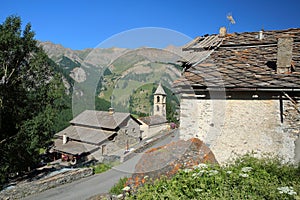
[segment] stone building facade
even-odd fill
[[[300,42],[300,29],[291,29],[280,31],[267,31],[262,33],[264,37],[260,38],[258,32],[227,34],[223,37],[219,35],[214,35],[197,38],[183,48],[183,58],[191,58],[185,60],[183,77],[174,83],[182,95],[181,101],[180,126],[180,137],[186,140],[193,137],[201,139],[210,147],[219,163],[224,163],[237,156],[250,152],[254,152],[259,156],[265,154],[270,154],[282,157],[285,162],[299,162],[299,128],[300,122],[298,101],[300,96]]]

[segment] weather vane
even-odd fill
[[[232,13],[228,13],[227,16],[228,21],[229,19],[228,31],[229,33],[230,26],[231,24],[235,24],[236,23],[232,15]]]

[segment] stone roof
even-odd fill
[[[74,155],[78,155],[95,151],[100,148],[99,147],[99,146],[94,145],[80,142],[74,141],[69,141],[65,144],[63,144],[63,140],[61,139],[56,139],[54,142],[54,146],[52,149],[55,151]]]
[[[258,38],[259,32],[249,32],[228,34],[224,37],[217,40],[218,35],[197,38],[183,48],[183,57],[186,65],[183,73],[183,77],[173,83],[174,85],[182,88],[188,85],[194,88],[205,90],[212,88],[225,88],[226,91],[231,89],[247,91],[257,89],[268,89],[273,90],[280,89],[284,91],[292,91],[300,89],[300,28],[277,31],[267,31],[263,32],[263,39]],[[294,38],[293,46],[292,61],[293,72],[288,74],[276,74],[277,48],[277,42],[278,38],[287,36]],[[211,38],[212,43],[210,44],[207,38]],[[204,45],[202,41],[206,41]]]
[[[123,122],[130,117],[131,117],[130,113],[125,113],[117,112],[111,113],[103,111],[85,110],[85,111],[81,113],[76,117],[72,120],[71,119],[70,123],[76,125],[80,125],[98,128],[109,129],[115,129],[120,126],[122,122]]]
[[[93,144],[98,144],[114,134],[116,133],[113,131],[106,131],[99,129],[90,128],[86,127],[75,126],[71,125],[65,129],[54,135],[60,137],[61,137],[65,134],[69,139],[73,140],[80,141]]]
[[[150,126],[153,125],[158,125],[160,124],[167,123],[167,121],[165,117],[158,115],[153,115],[155,116],[151,116],[140,118],[141,121]]]
[[[154,95],[166,95],[166,94],[161,84],[159,84],[158,87],[155,92]]]

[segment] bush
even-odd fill
[[[121,178],[118,183],[117,183],[110,189],[109,193],[112,194],[118,195],[122,193],[123,191],[122,189],[124,188],[128,179],[127,177],[123,177],[125,178]]]
[[[155,181],[154,184],[149,182],[142,187],[133,195],[129,198],[136,199],[184,199],[300,199],[300,167],[296,168],[291,165],[282,165],[278,159],[272,159],[268,158],[258,159],[250,155],[246,155],[238,159],[232,164],[223,167],[216,165],[212,165],[200,164],[192,169],[183,169],[170,180],[164,179]]]
[[[100,164],[93,166],[92,167],[95,174],[103,173],[104,172],[110,169],[111,169],[112,166],[108,164],[100,163],[102,164]]]

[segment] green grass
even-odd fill
[[[247,155],[235,161],[235,163],[222,167],[218,165],[209,165],[201,164],[190,170],[188,169],[182,170],[171,179],[167,179],[163,178],[154,182],[150,181],[136,191],[138,192],[128,198],[132,199],[210,199],[293,199],[300,199],[300,167],[296,167],[291,165],[282,165],[279,159],[267,158],[257,159],[250,155]]]

